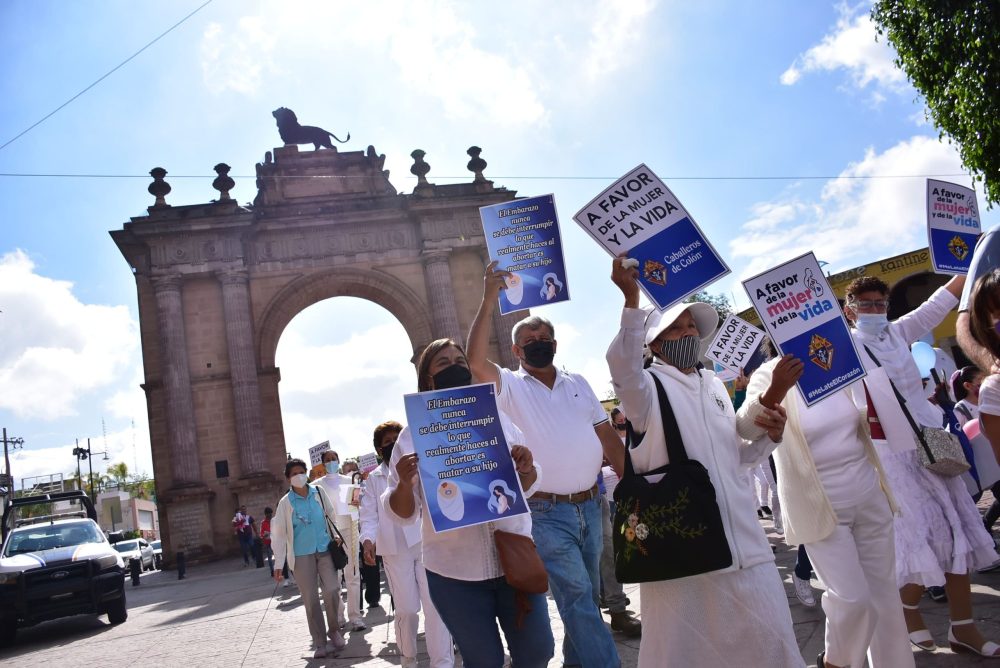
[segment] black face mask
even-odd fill
[[[552,364],[554,356],[554,342],[550,341],[534,341],[523,346],[524,358],[529,365],[535,368],[545,368]]]
[[[393,442],[382,446],[379,452],[376,453],[381,455],[381,461],[386,462],[390,461],[392,452],[395,445],[395,441]]]
[[[469,385],[472,380],[472,376],[471,371],[466,367],[458,364],[454,364],[432,376],[435,390],[447,389]]]

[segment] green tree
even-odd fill
[[[706,303],[713,307],[719,314],[720,323],[734,311],[728,298],[722,294],[713,294],[706,291],[702,291],[687,297],[684,301],[685,303],[702,302]]]
[[[107,473],[115,482],[121,488],[129,478],[129,471],[127,465],[123,462],[118,462],[120,463],[113,464],[107,467]]]
[[[871,15],[879,34],[888,38],[898,55],[895,61],[926,100],[929,112],[942,137],[947,135],[957,143],[964,166],[972,172],[974,179],[984,183],[989,206],[1000,202],[1000,4],[995,0],[878,0],[873,6]]]

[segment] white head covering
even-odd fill
[[[661,314],[653,308],[647,315],[645,323],[645,344],[649,345],[682,314],[686,311],[690,310],[699,333],[699,337],[703,343],[709,342],[719,325],[719,317],[717,311],[711,306],[703,302],[692,302],[690,303],[678,303],[671,307]]]

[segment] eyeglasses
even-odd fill
[[[860,310],[873,311],[871,310],[883,311],[888,309],[890,303],[888,299],[882,300],[849,300],[848,304],[854,308]]]

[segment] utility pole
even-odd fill
[[[13,497],[13,478],[11,474],[9,455],[9,449],[17,449],[23,447],[24,442],[23,438],[15,437],[8,438],[5,426],[2,430],[2,437],[4,450],[5,468],[5,476],[3,482],[3,486],[7,491],[8,496]]]

